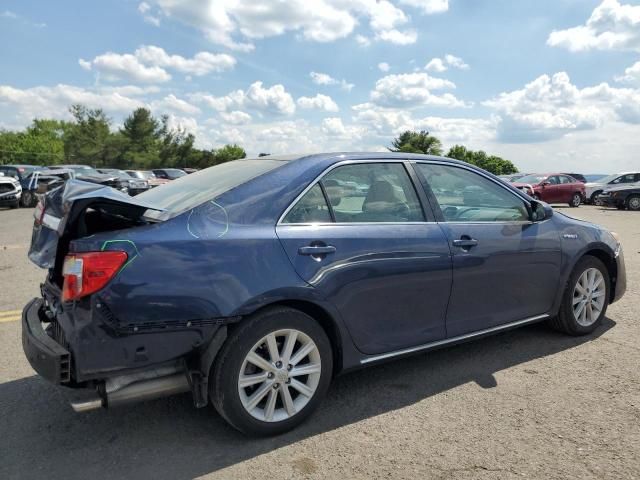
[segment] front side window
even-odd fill
[[[610,183],[616,184],[627,183],[631,183],[635,182],[635,174],[628,174],[621,176],[616,179],[612,182]]]
[[[356,164],[340,166],[327,174],[321,181],[331,205],[337,223],[374,223],[397,222],[420,222],[425,220],[416,192],[404,165],[397,163],[371,163],[369,164]]]
[[[499,185],[476,173],[460,167],[431,164],[417,164],[417,168],[425,178],[438,202],[446,222],[486,222],[529,221],[529,215],[524,200]]]

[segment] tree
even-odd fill
[[[65,157],[66,162],[83,163],[99,166],[107,166],[104,158],[105,146],[110,135],[110,125],[111,121],[101,109],[89,109],[81,105],[71,105],[70,112],[75,120],[65,132],[64,139],[64,147]]]
[[[388,150],[395,152],[414,153],[418,153],[436,155],[442,155],[443,151],[441,141],[436,137],[431,135],[426,131],[422,131],[418,132],[414,131],[406,131],[392,141],[392,147]]]
[[[169,120],[167,116],[162,116],[162,126],[159,133],[160,137],[159,166],[185,167],[192,166],[197,160],[197,156],[194,149],[195,137],[193,134],[189,133],[182,127],[171,129],[168,124]]]
[[[233,160],[245,158],[246,157],[246,153],[244,149],[236,144],[228,144],[223,147],[215,151],[215,163],[218,164]]]
[[[496,175],[505,175],[515,173],[518,171],[514,164],[510,161],[494,155],[489,156],[483,151],[472,151],[461,145],[454,145],[449,151],[446,156],[450,158],[461,160],[488,171]]]

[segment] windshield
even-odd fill
[[[519,183],[533,184],[537,184],[544,180],[547,177],[543,175],[534,174],[530,174],[532,175],[528,175],[518,178],[517,181]]]
[[[140,200],[166,210],[172,213],[178,213],[197,206],[208,200],[212,200],[223,193],[282,165],[281,161],[259,159],[261,160],[236,160],[217,165],[183,177],[138,195]]]
[[[170,179],[176,179],[184,176],[187,175],[184,171],[177,169],[164,169],[164,171]]]
[[[621,175],[619,174],[614,174],[603,177],[597,180],[597,183],[601,183],[606,184],[616,179]]]
[[[130,176],[135,178],[148,180],[149,179],[155,178],[155,175],[150,171],[127,171],[126,173]]]

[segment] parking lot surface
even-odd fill
[[[249,440],[231,428],[210,408],[195,410],[188,394],[117,409],[75,414],[57,389],[35,375],[21,352],[19,309],[36,294],[44,273],[26,259],[31,232],[32,210],[0,210],[0,444],[0,478],[140,478],[169,479],[212,478],[449,478],[606,478],[640,478],[640,290],[640,214],[584,206],[577,209],[561,208],[557,210],[602,225],[620,234],[625,250],[629,287],[624,299],[610,307],[604,325],[591,336],[576,338],[564,336],[547,329],[542,323],[485,339],[344,375],[335,381],[318,413],[297,430],[275,438]]]

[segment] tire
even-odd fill
[[[640,211],[640,195],[632,195],[627,199],[626,204],[628,209],[632,211]]]
[[[595,257],[587,255],[578,261],[567,283],[558,315],[549,321],[550,325],[555,329],[572,336],[586,335],[594,331],[602,322],[608,306],[610,295],[610,278],[606,267],[602,261]],[[579,281],[584,285],[589,283],[590,278],[594,278],[601,283],[591,292],[586,292],[584,296],[579,291],[577,285]],[[592,293],[598,293],[598,297],[594,297],[593,301],[578,301],[575,305],[580,312],[577,316],[574,310],[574,301],[582,296],[589,298]],[[591,304],[592,317],[588,318],[588,303]],[[584,303],[583,310],[579,310],[581,303]],[[601,311],[597,312],[596,303]],[[585,312],[583,319],[581,311]],[[599,272],[599,278],[595,272]]]
[[[602,191],[597,191],[593,193],[590,198],[590,203],[593,205],[599,206],[602,204],[601,203],[598,198]]]
[[[569,203],[569,206],[573,208],[579,207],[582,201],[582,197],[579,192],[578,194],[577,192],[573,194]]]
[[[37,202],[37,201],[34,195],[30,192],[29,191],[25,192],[23,191],[20,201],[20,205],[25,208],[30,208],[34,207]]]
[[[282,307],[273,307],[253,315],[238,325],[229,335],[210,372],[209,393],[213,405],[223,418],[235,428],[247,435],[258,436],[276,435],[292,429],[300,424],[313,413],[327,392],[332,376],[333,366],[332,347],[324,330],[313,318],[298,310]],[[297,359],[296,367],[289,368],[285,348],[289,335],[296,340],[289,358],[293,364],[298,354],[303,354],[303,349],[316,347],[307,354]],[[270,361],[271,357],[266,338],[272,335],[275,342],[278,358],[282,358],[287,364],[279,367],[277,362]],[[265,362],[265,368],[258,367],[247,358],[252,352]],[[249,375],[261,375],[260,381],[243,387],[239,384],[241,375],[249,382],[254,381]],[[300,368],[314,369],[310,375],[289,375]],[[309,394],[300,393],[294,382],[308,388]],[[288,409],[284,400],[287,395],[290,401]],[[259,401],[253,406],[253,400],[259,397]],[[315,370],[320,363],[319,373]]]

